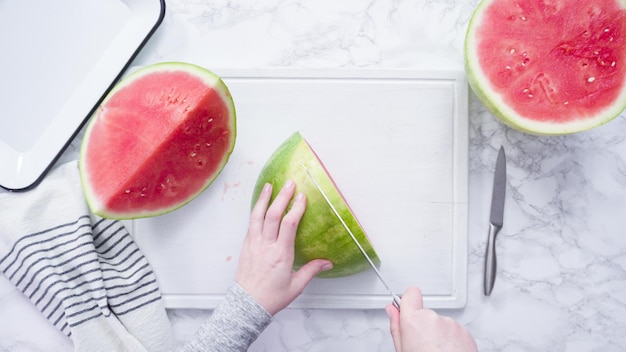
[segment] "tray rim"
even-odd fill
[[[38,143],[31,150],[24,152],[14,150],[8,145],[0,145],[0,163],[4,164],[0,169],[0,188],[10,191],[27,191],[40,183],[88,121],[93,113],[102,101],[123,75],[132,62],[155,32],[162,22],[165,16],[165,0],[144,0],[136,7],[151,5],[150,10],[157,14],[155,18],[149,18],[147,13],[135,11],[131,13],[131,20],[146,15],[145,20],[149,20],[150,24],[141,35],[142,38],[139,43],[133,44],[131,50],[126,46],[128,56],[124,58],[124,62],[121,66],[114,69],[114,77],[102,92],[89,110],[82,116],[72,118],[72,122],[62,128],[66,131],[72,129],[70,134],[52,137],[51,146]],[[120,38],[132,29],[125,27],[115,38]],[[130,5],[137,3],[124,1],[125,5],[137,10]],[[50,134],[57,135],[56,131],[46,131],[43,135]],[[112,53],[104,57],[114,58],[116,54]],[[95,63],[90,75],[98,66]],[[84,79],[80,84],[85,84]],[[70,96],[67,101],[72,100]]]

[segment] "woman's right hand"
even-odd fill
[[[417,351],[422,352],[448,351],[461,352],[477,352],[477,346],[473,338],[465,327],[448,317],[441,316],[432,310],[423,308],[423,298],[420,289],[415,287],[409,287],[401,298],[401,311],[397,310],[393,305],[389,304],[385,308],[390,320],[390,329],[396,351],[401,352]]]

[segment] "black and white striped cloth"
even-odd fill
[[[155,276],[148,262],[134,242],[132,237],[121,222],[100,218],[90,213],[83,197],[76,161],[55,168],[35,189],[25,192],[0,192],[0,270],[37,308],[48,321],[72,339],[76,351],[170,351],[174,349],[171,328],[163,305]]]

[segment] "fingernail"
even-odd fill
[[[331,270],[333,267],[332,261],[331,263],[330,261],[326,263],[322,266],[322,270],[324,271]]]
[[[294,183],[294,181],[290,179],[289,180],[288,179],[284,185],[284,188],[289,188],[293,187]]]
[[[298,202],[301,202],[305,200],[305,196],[304,193],[300,192],[296,195],[296,199],[294,199]]]
[[[272,187],[270,183],[265,183],[265,185],[263,187],[262,192],[266,193],[271,192]]]

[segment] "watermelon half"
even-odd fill
[[[145,67],[131,74],[114,87],[94,113],[88,126],[81,147],[79,165],[83,189],[90,208],[94,213],[104,217],[119,219],[128,219],[153,216],[172,211],[187,203],[209,186],[225,166],[234,147],[236,136],[236,121],[234,104],[228,89],[218,76],[201,67],[187,63],[169,62]]]
[[[288,178],[296,182],[297,192],[303,192],[307,198],[307,207],[298,227],[295,243],[295,252],[294,269],[297,269],[311,260],[320,258],[329,260],[333,262],[333,269],[320,273],[318,277],[328,278],[345,276],[368,270],[370,266],[346,230],[326,202],[302,166],[305,166],[320,185],[337,211],[375,264],[379,266],[380,260],[367,236],[320,160],[300,133],[296,132],[290,137],[272,154],[261,171],[255,186],[252,202],[253,207],[265,183],[273,184],[273,190],[272,201]]]
[[[468,27],[465,42],[466,71],[469,83],[479,99],[495,116],[511,127],[534,134],[557,135],[583,131],[604,124],[619,115],[626,106],[626,2],[622,0],[482,0],[475,10]]]

